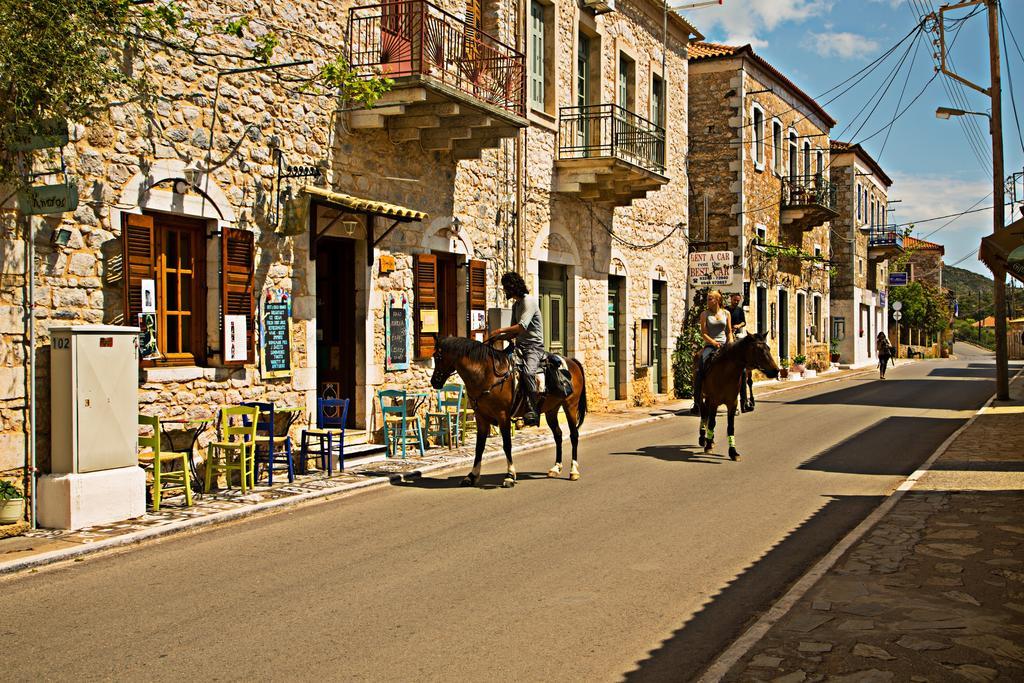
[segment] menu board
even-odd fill
[[[404,296],[399,300],[392,296],[386,309],[385,331],[386,337],[386,370],[403,370],[409,368],[410,326],[409,306]]]
[[[266,377],[286,377],[291,375],[290,354],[290,337],[291,311],[290,300],[282,301],[265,301],[263,309],[262,360],[262,374]]]

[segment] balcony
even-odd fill
[[[870,260],[879,261],[884,260],[898,255],[904,251],[904,237],[903,233],[889,228],[883,229],[874,229],[870,230],[868,238],[868,256]]]
[[[354,71],[362,77],[381,76],[394,80],[393,89],[382,97],[373,109],[353,112],[349,120],[354,129],[388,129],[392,142],[419,141],[425,150],[450,151],[455,159],[479,158],[482,149],[499,147],[502,139],[513,137],[525,126],[525,56],[463,20],[430,3],[419,0],[406,0],[349,9],[346,58]]]
[[[668,183],[665,164],[665,129],[615,104],[575,106],[560,108],[555,190],[600,203],[623,207]]]
[[[835,211],[836,201],[836,189],[832,183],[817,175],[785,177],[782,180],[781,223],[804,231],[813,229],[835,218],[839,214]]]

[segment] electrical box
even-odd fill
[[[511,308],[493,307],[487,310],[487,330],[492,333],[498,329],[511,326],[512,322],[512,313]]]
[[[51,461],[53,473],[89,473],[137,465],[138,411],[138,353],[139,331],[137,327],[101,325],[51,327]]]

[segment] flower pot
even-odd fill
[[[806,368],[804,364],[793,364],[790,369],[791,373],[802,375]]]
[[[780,368],[779,373],[780,380],[781,379],[786,379],[788,375],[788,368]]]
[[[16,499],[0,500],[0,525],[14,524],[22,521],[24,516],[25,502],[25,498],[14,498]]]
[[[830,353],[830,362],[833,363],[838,363],[840,359],[840,353]]]

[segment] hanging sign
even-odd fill
[[[78,187],[73,183],[62,183],[53,185],[31,186],[18,192],[17,197],[18,209],[24,215],[39,215],[71,212],[77,209],[78,203]]]
[[[156,293],[155,280],[151,279],[142,279],[140,289],[141,289],[142,309],[142,313],[156,313]]]
[[[732,251],[710,251],[708,252],[694,252],[689,255],[689,273],[691,284],[697,287],[707,287],[727,285],[732,284],[734,255]]]
[[[292,376],[290,356],[291,330],[291,305],[289,292],[279,290],[268,290],[263,300],[263,307],[261,319],[261,374],[267,378],[278,378]]]
[[[385,366],[388,371],[404,370],[409,368],[410,331],[411,323],[407,297],[403,293],[399,299],[391,294],[386,308],[385,321]]]
[[[224,315],[224,323],[226,348],[223,353],[225,362],[239,361],[244,362],[248,359],[247,346],[247,323],[245,315]]]
[[[888,276],[888,287],[905,286],[908,284],[908,273],[904,272],[890,272]]]

